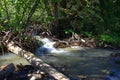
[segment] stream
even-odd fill
[[[111,53],[114,53],[114,51],[112,51],[104,49],[94,49],[83,47],[75,47],[77,48],[70,47],[61,49],[57,49],[53,47],[54,42],[46,38],[42,39],[38,38],[44,43],[44,45],[39,47],[35,52],[35,55],[40,58],[44,60],[47,63],[55,66],[60,71],[64,73],[66,75],[72,79],[70,80],[120,80],[120,63],[117,63],[115,62],[116,58],[111,56]],[[10,53],[4,56],[0,56],[0,65],[5,65],[3,64],[12,63],[10,62],[17,64],[21,63],[24,64],[30,64],[27,61],[13,54]],[[120,58],[120,57],[118,58],[119,60]],[[60,67],[60,70],[59,69]]]

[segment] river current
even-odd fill
[[[36,38],[41,41],[43,42],[43,46],[41,46],[35,51],[35,55],[40,58],[44,60],[46,63],[56,65],[58,69],[60,66],[60,71],[64,72],[63,73],[71,78],[71,80],[120,80],[120,64],[116,64],[116,57],[112,57],[111,54],[115,52],[113,51],[112,51],[104,49],[94,49],[83,47],[72,47],[74,46],[62,49],[64,48],[57,49],[52,46],[56,43],[55,42],[47,38],[44,38],[42,39],[37,36]],[[21,63],[24,64],[30,64],[27,61],[21,58],[16,56],[16,55],[10,53],[3,56],[1,56],[0,59],[0,65],[5,65],[3,64],[12,63],[10,62],[17,64]],[[119,56],[117,60],[119,61],[120,57]],[[62,66],[62,70],[61,68]]]

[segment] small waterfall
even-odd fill
[[[38,40],[43,42],[43,46],[41,46],[37,49],[35,53],[37,56],[41,56],[48,53],[64,53],[65,51],[61,49],[57,49],[53,46],[56,42],[49,40],[51,39],[45,38],[42,39],[38,36],[34,37]]]

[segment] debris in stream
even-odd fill
[[[18,64],[20,65],[16,65],[17,70],[16,68],[15,72],[13,69],[12,73],[11,73],[8,75],[1,77],[0,76],[0,80],[56,80],[48,74],[37,69],[30,65],[26,65]]]
[[[14,72],[15,68],[13,63],[10,63],[10,64],[2,66],[0,66],[0,79],[5,79],[3,78],[7,77]]]

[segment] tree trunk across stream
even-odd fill
[[[32,53],[22,49],[22,48],[19,47],[15,45],[13,41],[9,42],[8,42],[6,46],[7,46],[8,50],[24,58],[35,67],[41,68],[39,69],[42,70],[49,74],[50,75],[57,80],[71,80],[63,74],[57,71],[57,70],[53,68],[49,65],[45,63],[45,62],[38,58],[33,54]]]

